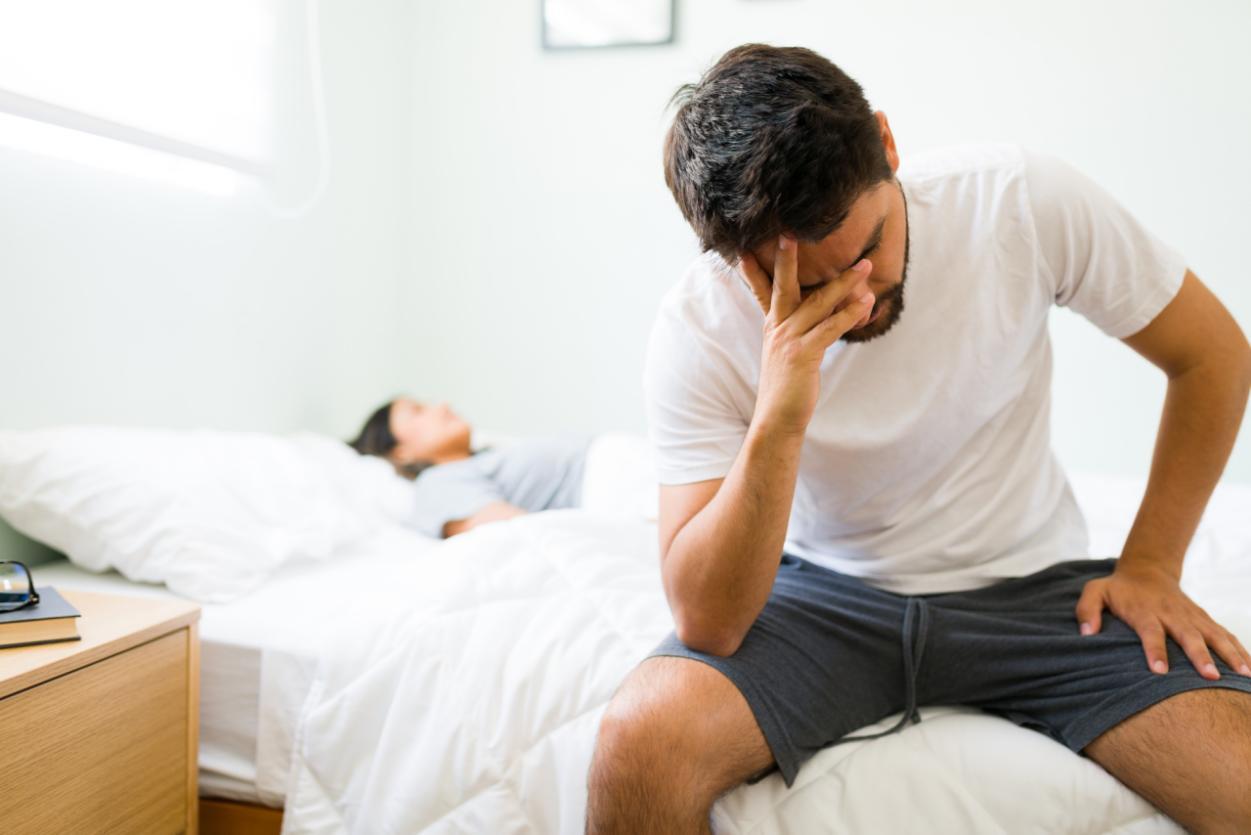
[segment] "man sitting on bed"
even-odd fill
[[[1173,251],[1089,180],[1061,161],[1013,146],[960,147],[900,160],[886,116],[871,110],[858,83],[811,50],[750,44],[729,51],[694,85],[684,85],[665,145],[665,180],[705,251],[664,299],[650,338],[645,380],[649,426],[661,483],[659,528],[663,583],[677,629],[622,683],[603,716],[589,777],[588,831],[633,833],[707,832],[710,806],[723,791],[777,769],[789,787],[803,761],[857,729],[903,710],[900,729],[923,703],[974,705],[1038,731],[1095,761],[1184,826],[1199,831],[1251,831],[1251,654],[1179,589],[1183,556],[1232,448],[1251,384],[1251,349],[1233,318]],[[1051,355],[1047,324],[1052,303],[1071,307],[1167,373],[1168,391],[1145,498],[1119,559],[1089,559],[1086,525],[1049,441]]]
[[[593,437],[575,433],[550,437],[530,438],[474,449],[471,444],[472,427],[444,403],[426,404],[404,396],[385,403],[372,414],[351,446],[363,455],[376,455],[390,462],[401,475],[416,480],[407,525],[434,538],[448,538],[487,523],[543,510],[569,508],[580,506],[587,452]]]

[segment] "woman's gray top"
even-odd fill
[[[579,506],[587,451],[593,435],[567,434],[554,437],[517,440],[483,449],[462,460],[433,466],[421,472],[414,482],[414,495],[409,524],[423,534],[440,538],[446,522],[468,518],[491,502],[504,501],[530,512]]]

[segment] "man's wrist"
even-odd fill
[[[1124,575],[1136,575],[1160,577],[1165,577],[1180,584],[1182,569],[1182,560],[1143,552],[1124,552],[1118,560],[1115,570]]]
[[[795,443],[802,443],[807,431],[807,425],[797,425],[792,421],[775,418],[766,412],[757,412],[753,416],[748,429],[747,437],[759,440],[774,440]]]

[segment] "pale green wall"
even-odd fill
[[[0,559],[21,561],[31,566],[54,559],[58,556],[57,552],[18,533],[2,520],[0,520]]]

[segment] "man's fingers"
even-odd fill
[[[1231,635],[1214,624],[1211,632],[1205,635],[1205,640],[1208,646],[1220,656],[1232,670],[1241,672],[1240,668],[1246,665],[1247,661],[1235,644]]]
[[[773,270],[771,307],[775,312],[778,322],[788,318],[798,305],[800,300],[800,294],[797,275],[797,242],[793,237],[784,234],[779,235]]]
[[[1142,642],[1148,666],[1154,673],[1165,674],[1168,670],[1168,658],[1166,649],[1165,632],[1163,625],[1157,619],[1151,619],[1150,625],[1135,629]]]
[[[825,284],[802,300],[790,318],[796,331],[803,333],[809,332],[828,319],[836,312],[856,303],[859,297],[856,291],[869,292],[866,280],[873,267],[872,262],[867,259],[862,259],[853,266]],[[860,318],[852,321],[852,326],[863,317],[863,310]],[[830,339],[830,343],[837,339],[841,332]],[[826,336],[830,336],[827,328]]]
[[[753,255],[745,252],[739,259],[739,272],[752,292],[765,315],[769,313],[771,306],[772,289],[768,278]]]
[[[848,331],[872,308],[875,297],[869,292],[837,312],[826,317],[804,335],[799,341],[808,348],[827,348]]]
[[[1242,659],[1242,664],[1235,668],[1242,674],[1251,678],[1251,655],[1235,634],[1228,633],[1231,640],[1238,650]]]
[[[1096,634],[1101,629],[1101,613],[1104,606],[1103,591],[1106,580],[1098,579],[1087,582],[1084,587],[1075,610],[1076,617],[1079,623],[1079,629],[1082,635]]]
[[[1180,645],[1195,668],[1204,678],[1214,680],[1220,678],[1219,673],[1208,650],[1203,634],[1192,627],[1184,627],[1183,629],[1174,631],[1174,639]]]

